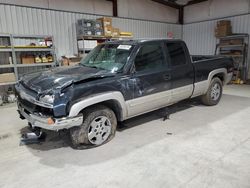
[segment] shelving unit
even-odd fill
[[[17,78],[16,77],[17,73],[17,69],[16,69],[14,64],[13,63],[14,52],[12,46],[11,48],[12,40],[11,35],[9,34],[0,34],[0,72],[1,76],[3,74],[10,73],[15,75],[15,78],[10,78],[9,81],[6,81],[6,79],[0,80],[0,86],[4,86],[13,84]]]
[[[14,72],[16,82],[22,74],[30,72],[27,68],[33,67],[33,71],[39,68],[39,70],[50,67],[56,66],[56,60],[55,49],[54,45],[49,46],[36,44],[39,41],[44,41],[46,44],[46,40],[51,41],[51,44],[53,44],[53,37],[45,35],[20,35],[4,34],[0,34],[0,55],[2,54],[0,64],[0,73]],[[31,54],[33,56],[37,55],[43,53],[48,54],[53,57],[53,62],[35,63],[26,64],[22,64],[21,59],[21,55],[27,54]],[[16,83],[14,82],[0,82],[0,86],[9,85]]]
[[[232,57],[234,61],[234,67],[235,65],[234,73],[232,81],[235,83],[241,82],[245,82],[248,78],[249,65],[248,60],[248,51],[249,35],[247,34],[235,34],[230,36],[220,37],[218,38],[218,42],[216,46],[215,53],[215,55],[224,55],[222,56]]]

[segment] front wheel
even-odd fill
[[[74,148],[78,148],[79,149],[84,148],[88,148],[102,145],[110,140],[114,137],[117,125],[117,120],[115,115],[113,111],[110,109],[102,105],[97,105],[84,110],[83,115],[84,119],[82,125],[78,127],[74,127],[70,129],[70,137]]]
[[[211,106],[218,104],[221,98],[223,89],[222,82],[219,78],[215,77],[217,78],[213,78],[211,82],[208,90],[206,94],[201,97],[201,99],[202,103],[206,105]]]

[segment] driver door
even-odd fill
[[[135,116],[156,109],[166,106],[171,100],[171,90],[170,92],[171,84],[171,72],[168,65],[164,51],[165,46],[163,42],[159,41],[152,42],[143,43],[139,49],[134,61],[134,70],[130,79],[133,81],[133,99],[128,101],[127,100],[128,112],[129,117]]]

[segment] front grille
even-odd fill
[[[43,114],[41,115],[46,116],[53,117],[54,116],[53,109],[47,108],[40,106],[39,106],[28,101],[24,99],[21,99],[19,96],[18,98],[18,102],[21,107],[24,108],[25,111],[29,113],[27,114]]]

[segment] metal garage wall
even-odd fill
[[[0,4],[0,33],[26,34],[47,35],[53,35],[55,41],[56,49],[58,57],[62,55],[74,55],[77,51],[76,32],[76,28],[75,24],[78,19],[85,18],[90,19],[94,19],[101,16],[78,13],[62,11],[34,8],[10,5]],[[113,25],[120,28],[125,31],[130,31],[134,33],[135,38],[140,38],[149,37],[153,38],[166,37],[168,31],[174,32],[176,38],[181,38],[182,32],[182,25],[164,23],[148,21],[136,20],[121,18],[113,18]]]
[[[191,54],[194,55],[212,55],[215,53],[216,39],[214,35],[214,29],[216,25],[216,22],[221,19],[216,19],[218,20],[207,21],[194,23],[186,24],[183,27],[183,40],[186,42]],[[231,20],[232,24],[232,29],[233,33],[248,33],[250,36],[250,14],[236,16],[224,18],[225,19]],[[250,48],[248,48],[248,63],[250,63]],[[248,78],[250,78],[250,70],[249,68]]]
[[[207,21],[194,23],[186,24],[183,27],[183,39],[187,44],[189,48],[191,54],[196,55],[202,54],[207,55],[213,55],[215,51],[216,41],[216,39],[214,35],[214,29],[216,25],[216,23],[219,19],[217,20]],[[232,17],[224,18],[225,19],[231,20],[232,24],[232,29],[234,33],[246,33],[250,34],[250,15],[248,14],[246,15],[236,16]]]

